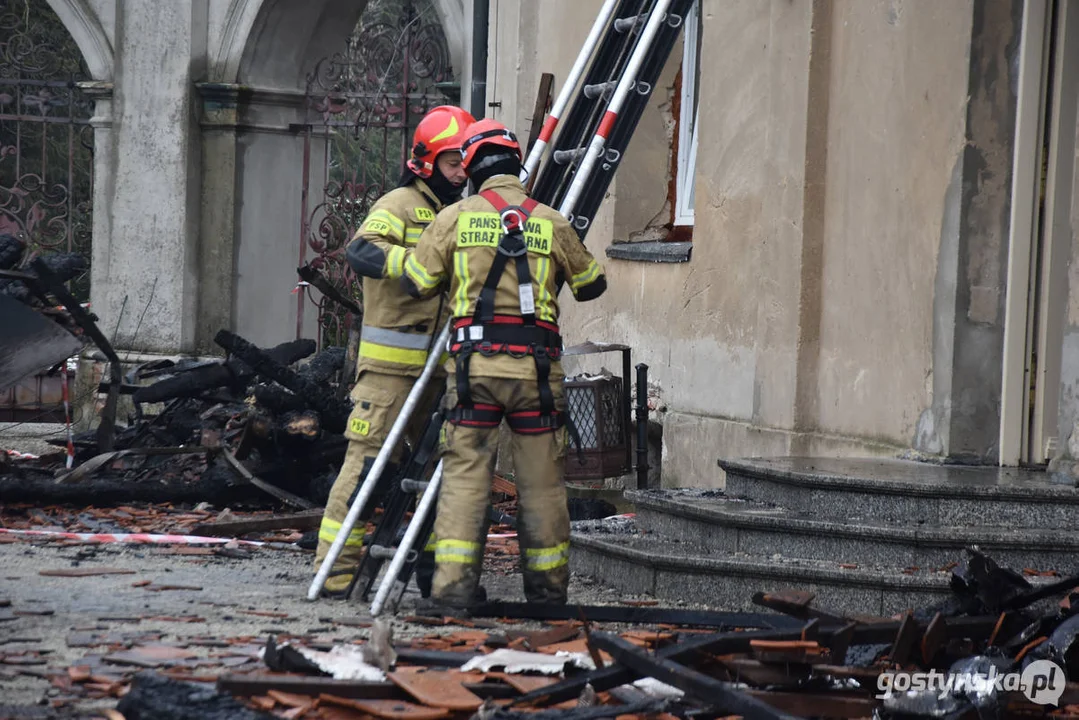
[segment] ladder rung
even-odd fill
[[[380,559],[392,559],[397,550],[397,547],[388,547],[381,545],[371,545],[368,550],[368,555],[373,558]]]
[[[616,19],[613,24],[615,31],[619,33],[624,33],[645,22],[650,13],[643,13],[639,15]]]
[[[426,481],[419,481],[408,478],[403,478],[400,483],[401,490],[405,492],[416,493],[421,493],[428,487],[429,483]]]
[[[553,156],[554,161],[558,164],[563,165],[571,163],[584,156],[587,153],[588,147],[580,147],[573,150],[558,150],[554,151]]]
[[[380,545],[371,545],[368,550],[369,557],[376,559],[389,560],[393,559],[399,548],[395,546],[393,547],[388,547]],[[416,549],[410,549],[406,556],[408,562],[414,562],[418,555]]]
[[[616,19],[613,24],[615,31],[619,33],[624,33],[633,29],[645,23],[650,13],[643,13],[639,15]],[[670,13],[664,13],[663,19],[672,27],[676,28],[680,26],[683,20],[681,16]]]
[[[584,95],[590,99],[594,99],[601,96],[609,96],[618,85],[618,81],[608,81],[608,82],[585,85],[583,89]]]

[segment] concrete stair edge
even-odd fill
[[[628,547],[622,542],[579,535],[571,535],[571,545],[576,548],[617,558],[654,569],[685,571],[695,574],[736,575],[767,580],[780,580],[798,582],[813,582],[869,589],[948,591],[950,575],[941,574],[940,578],[903,574],[899,568],[886,572],[861,569],[835,570],[809,566],[788,565],[763,559],[751,560],[733,560],[712,556],[677,555],[643,551]]]
[[[990,553],[990,548],[1065,551],[1071,549],[1079,553],[1079,535],[1067,530],[1041,530],[1037,528],[1022,528],[1003,530],[980,526],[944,526],[932,525],[913,527],[891,523],[869,524],[846,523],[835,520],[812,520],[804,518],[777,516],[756,516],[709,507],[638,491],[626,491],[626,498],[636,506],[640,515],[642,510],[691,519],[718,526],[767,532],[781,532],[812,536],[828,533],[835,537],[856,540],[868,540],[920,547],[954,547],[960,549],[974,545]]]
[[[728,485],[733,478],[736,484],[749,480],[765,481],[770,483],[808,489],[838,492],[858,492],[876,495],[894,495],[925,498],[952,498],[985,502],[1008,501],[1027,503],[1063,503],[1079,505],[1079,489],[1070,486],[1046,484],[1028,485],[954,485],[945,483],[934,485],[920,482],[841,475],[824,471],[816,472],[793,470],[768,465],[769,458],[718,459],[718,465],[727,475]],[[941,466],[923,465],[912,461],[892,460],[893,464],[909,465],[912,472],[935,470]],[[952,470],[969,471],[976,469],[965,466],[958,466]],[[980,493],[972,495],[972,489],[977,489]]]

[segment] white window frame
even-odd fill
[[[699,100],[697,96],[697,85],[700,68],[698,39],[700,19],[700,0],[695,0],[685,18],[682,70],[681,116],[679,120],[679,129],[674,218],[674,226],[692,226],[694,222],[694,209],[692,200],[698,142]],[[693,106],[697,98],[697,108]]]

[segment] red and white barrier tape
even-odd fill
[[[29,453],[24,453],[14,450],[9,450],[4,451],[7,456],[16,460],[30,460],[39,459],[40,456]]]
[[[55,531],[9,529],[0,528],[0,534],[28,537],[41,537],[55,539],[66,539],[77,540],[88,543],[122,543],[145,544],[178,544],[197,545],[234,543],[247,546],[263,546],[264,542],[199,536],[135,533],[75,533]]]

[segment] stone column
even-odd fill
[[[197,255],[199,224],[198,202],[200,137],[192,100],[193,79],[202,73],[206,55],[207,0],[171,0],[167,3],[133,0],[118,4],[116,22],[116,54],[111,133],[103,123],[97,134],[94,234],[95,250],[91,300],[105,332],[119,349],[167,353],[194,350],[197,306],[200,288]]]

